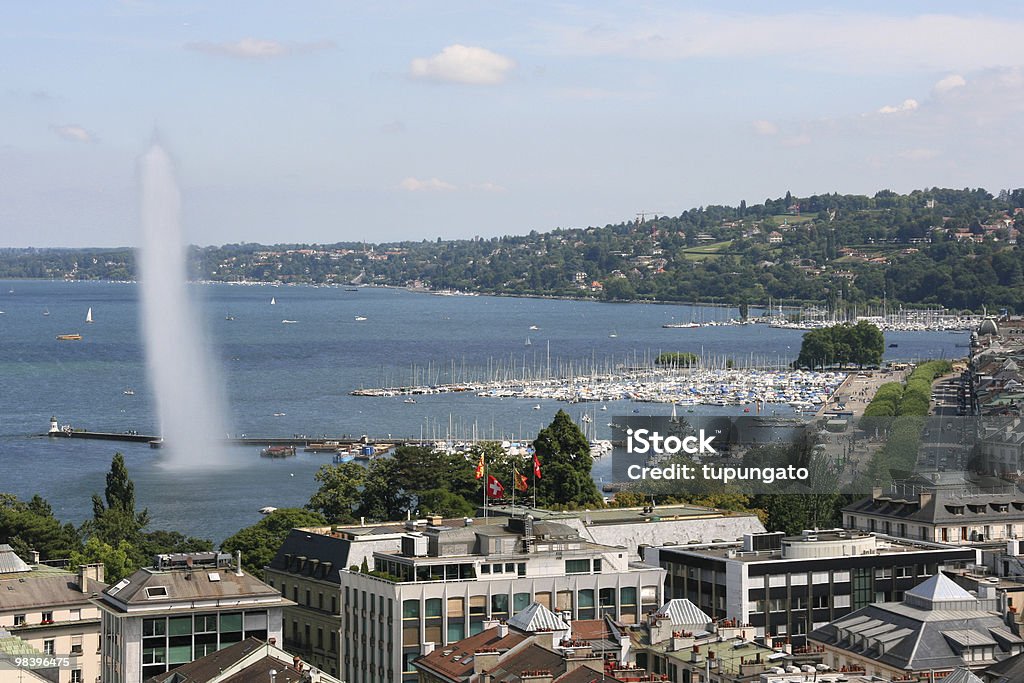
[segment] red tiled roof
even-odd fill
[[[506,636],[499,637],[499,627],[494,627],[445,647],[440,647],[429,654],[420,657],[415,660],[416,664],[452,680],[462,680],[473,673],[473,656],[475,652],[483,650],[494,650],[504,652],[530,637],[525,634],[509,630]]]

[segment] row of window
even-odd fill
[[[54,622],[54,615],[53,611],[41,611],[38,622],[29,620],[29,616],[27,613],[19,614],[15,614],[13,618],[13,626],[18,627],[37,623],[40,624],[48,624]],[[80,608],[74,608],[69,610],[69,621],[78,621],[82,619]]]
[[[304,602],[300,602],[300,586],[296,584],[292,586],[292,594],[291,599],[298,604],[324,611],[327,605],[323,591],[318,591],[316,602],[314,605],[311,589],[304,589]],[[338,614],[337,595],[329,595],[329,609],[332,614]],[[283,597],[288,598],[286,582],[281,581],[280,592]],[[269,580],[268,583],[273,589],[275,586],[273,580]]]

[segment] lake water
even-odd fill
[[[803,332],[759,326],[663,329],[663,323],[736,316],[736,310],[519,298],[442,296],[387,289],[203,285],[191,287],[225,383],[231,433],[268,436],[365,434],[443,437],[451,430],[458,435],[530,439],[562,408],[578,419],[585,408],[535,400],[487,399],[464,394],[423,395],[412,405],[400,397],[366,398],[348,396],[355,388],[482,376],[525,366],[533,369],[635,364],[664,351],[686,351],[761,362],[784,363],[796,357]],[[260,506],[302,506],[315,489],[313,474],[330,456],[301,453],[284,461],[258,458],[258,448],[234,448],[222,470],[192,474],[163,466],[166,454],[142,444],[42,438],[52,414],[64,423],[96,431],[157,433],[139,326],[138,289],[133,283],[0,281],[0,490],[26,499],[37,492],[49,500],[60,519],[78,524],[91,515],[90,495],[101,492],[113,452],[123,452],[136,487],[137,504],[150,510],[153,528],[172,529],[218,541],[259,519]],[[965,356],[966,334],[908,332],[886,334],[887,360]],[[607,413],[669,414],[669,405],[611,403]],[[82,341],[56,341],[57,334],[82,333]],[[595,478],[604,477],[607,463],[596,463]],[[95,323],[83,322],[91,306]],[[608,436],[600,417],[598,436]],[[729,412],[717,407],[697,411]]]

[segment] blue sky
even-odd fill
[[[139,244],[136,163],[156,132],[177,162],[186,237],[195,243],[433,239],[511,234],[624,221],[641,211],[673,214],[700,205],[751,203],[786,194],[903,192],[924,186],[1018,188],[1024,128],[1024,26],[1015,3],[861,3],[481,2],[173,2],[112,0],[83,3],[4,3],[0,16],[0,246],[110,246]]]

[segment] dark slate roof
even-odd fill
[[[895,668],[919,671],[932,669],[951,670],[963,665],[964,661],[958,652],[960,643],[995,643],[994,656],[997,661],[1009,657],[1009,651],[992,638],[993,632],[1003,628],[1003,622],[997,614],[977,609],[923,609],[904,603],[876,603],[863,608],[811,632],[810,639],[873,659]]]
[[[992,665],[986,668],[985,672],[987,679],[993,683],[1018,683],[1024,679],[1024,653],[1022,653]]]
[[[275,683],[300,683],[303,679],[303,674],[291,666],[287,653],[272,647],[268,648],[263,641],[251,637],[184,665],[179,666],[172,671],[160,674],[147,679],[145,683],[208,683],[213,680],[222,683],[251,683],[255,681],[270,681],[270,670],[276,670]],[[229,667],[242,663],[252,654],[262,650],[264,655],[236,673],[226,676],[222,672]]]
[[[263,642],[256,638],[251,637],[214,652],[192,662],[181,665],[172,671],[149,678],[145,683],[183,683],[204,682],[217,675],[224,669],[235,663],[251,652],[262,646]]]
[[[566,664],[561,654],[547,649],[533,642],[514,654],[501,660],[488,671],[494,682],[507,681],[518,681],[524,672],[531,671],[550,671],[555,679],[559,677],[566,672]]]
[[[620,679],[615,678],[607,674],[597,671],[586,666],[581,666],[576,669],[556,679],[555,683],[596,683],[600,682],[607,683],[618,683]]]
[[[351,544],[350,540],[333,536],[320,534],[293,528],[268,566],[273,569],[340,584],[339,570],[348,568]]]

